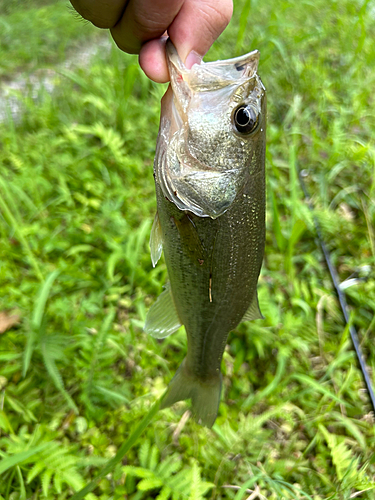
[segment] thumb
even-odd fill
[[[232,0],[185,0],[180,10],[168,28],[168,33],[180,57],[189,70],[194,63],[200,63],[202,58],[229,23],[233,10]],[[165,55],[165,45],[166,37],[152,40],[144,44],[140,52],[139,62],[143,70],[150,79],[160,83],[168,81],[169,77]]]
[[[168,30],[168,33],[182,60],[189,67],[196,61],[197,57],[201,59],[206,53],[214,42],[227,26],[231,18],[233,10],[232,0],[186,0]]]

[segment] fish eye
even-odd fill
[[[234,126],[237,131],[242,134],[249,134],[254,131],[257,127],[259,122],[259,115],[253,106],[249,105],[243,105],[243,104],[236,108],[233,114],[233,118]]]

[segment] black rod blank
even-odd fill
[[[351,338],[361,370],[363,378],[374,414],[375,414],[375,397],[371,380],[363,353],[358,340],[358,335],[356,329],[349,321],[348,307],[345,294],[340,286],[337,272],[333,264],[328,250],[324,242],[319,222],[314,212],[314,208],[303,178],[307,176],[307,172],[298,170],[298,174],[301,187],[304,193],[305,199],[312,214],[314,224],[319,243],[325,259],[340,305],[345,321],[348,326]]]

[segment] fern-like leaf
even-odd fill
[[[152,477],[154,478],[150,478],[142,479],[138,485],[138,490],[141,491],[146,491],[151,490],[162,487],[163,485],[163,481],[156,477]]]
[[[44,470],[45,466],[43,462],[37,462],[29,471],[26,479],[27,483],[29,483]]]
[[[156,498],[156,500],[168,500],[172,492],[171,488],[165,485],[162,489],[159,494]]]
[[[191,486],[189,500],[200,500],[202,499],[201,492],[201,480],[200,471],[198,466],[196,462],[194,461],[192,465],[191,474]]]
[[[134,476],[140,478],[146,478],[151,477],[153,476],[153,472],[147,469],[142,467],[128,466],[124,466],[123,468],[123,472],[129,475]]]
[[[324,436],[326,440],[331,453],[331,458],[336,470],[337,477],[339,481],[341,481],[349,468],[353,461],[353,458],[350,451],[347,447],[344,442],[337,444],[337,437],[326,430],[324,426],[320,425],[319,428],[321,432]]]
[[[161,477],[166,478],[171,476],[177,472],[181,467],[181,460],[175,456],[173,455],[169,457],[167,457],[164,461],[160,462],[157,468],[157,472]]]
[[[51,479],[53,472],[53,470],[49,469],[47,469],[43,474],[41,478],[42,488],[44,496],[48,497],[48,491],[50,484]]]
[[[149,467],[151,470],[155,470],[159,462],[160,453],[156,445],[153,445],[150,452],[149,463]]]
[[[212,483],[202,481],[198,464],[193,462],[192,467],[181,469],[181,460],[178,454],[173,454],[166,459],[158,463],[159,459],[159,451],[156,445],[150,446],[149,442],[145,441],[141,446],[138,454],[142,467],[129,466],[125,466],[121,469],[127,474],[141,479],[137,486],[138,492],[160,489],[157,500],[168,500],[171,496],[173,500],[180,500],[184,499],[195,500],[202,500],[204,495],[209,489],[213,487]]]
[[[148,466],[148,460],[150,449],[150,441],[148,440],[144,440],[139,450],[139,460],[141,467],[147,468]]]
[[[69,469],[71,470],[65,471],[63,472],[62,477],[65,483],[69,485],[74,491],[77,491],[84,487],[84,481],[81,475],[74,469]]]
[[[53,478],[53,480],[54,486],[57,492],[60,493],[62,492],[62,475],[59,471],[55,471]]]

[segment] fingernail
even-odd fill
[[[201,57],[198,53],[193,50],[188,55],[185,62],[185,66],[187,69],[191,69],[194,64],[200,64],[202,60],[202,55]]]

